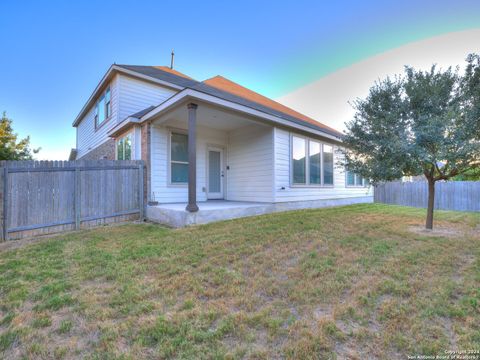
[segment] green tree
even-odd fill
[[[26,138],[18,140],[18,135],[13,131],[12,124],[12,120],[7,117],[6,112],[3,112],[2,116],[0,120],[0,160],[28,160],[32,159],[32,155],[39,152],[40,148],[36,149],[30,149],[30,138],[28,135]]]
[[[354,119],[347,123],[347,131],[344,140],[346,147],[344,164],[348,170],[355,172],[375,183],[395,180],[405,176],[425,175],[428,183],[428,199],[426,228],[432,229],[435,191],[435,183],[440,180],[446,180],[480,167],[480,55],[471,54],[467,58],[467,65],[464,73],[460,74],[458,69],[454,71],[450,68],[445,71],[439,70],[434,66],[428,71],[418,71],[410,67],[405,67],[405,75],[376,82],[365,99],[357,99],[353,105],[356,111]]]

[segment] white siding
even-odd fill
[[[94,116],[94,106],[92,106],[77,127],[77,142],[78,158],[83,156],[109,139],[107,132],[114,126],[129,116],[150,106],[156,106],[173,95],[175,91],[162,86],[136,79],[123,75],[117,74],[112,80],[110,84],[112,109],[112,115],[109,121],[95,131]]]
[[[169,150],[168,152],[170,128],[162,126],[152,126],[151,131],[151,177],[152,181],[151,190],[152,191],[151,198],[161,203],[187,202],[188,198],[188,190],[187,185],[169,185],[169,173],[168,169],[169,163]],[[226,150],[227,142],[227,136],[226,132],[200,126],[197,126],[197,201],[206,201],[206,154],[208,145],[214,145],[222,147]]]
[[[295,187],[290,185],[290,145],[291,133],[282,129],[276,128],[274,130],[275,154],[275,202],[298,201],[311,200],[334,199],[353,197],[373,196],[373,192],[371,188],[354,187],[345,187],[345,170],[335,164],[340,160],[339,154],[335,151],[334,162],[334,187]]]
[[[123,120],[127,117],[150,106],[156,106],[158,105],[173,95],[176,91],[169,89],[165,87],[147,82],[123,75],[118,75],[119,81],[118,80],[119,88],[119,121]]]
[[[227,164],[230,168],[226,173],[227,179],[227,199],[237,201],[273,202],[273,128],[269,127],[262,127],[255,125],[250,125],[243,128],[233,131],[229,133],[228,161]]]
[[[109,139],[107,133],[111,128],[117,124],[118,118],[119,99],[118,88],[118,75],[114,77],[109,85],[111,93],[111,104],[112,116],[106,123],[96,130],[95,128],[94,113],[95,105],[90,108],[87,113],[80,122],[77,128],[77,149],[78,153],[77,158],[80,158]]]

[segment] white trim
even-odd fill
[[[128,125],[135,124],[140,124],[140,120],[137,118],[133,117],[129,116],[131,117],[128,117],[121,122],[116,125],[106,133],[110,137],[115,136],[115,134],[122,131],[122,129]]]
[[[206,151],[206,175],[205,179],[206,179],[205,183],[206,195],[207,199],[225,199],[225,172],[226,174],[225,167],[225,151],[223,146],[211,145],[207,144]],[[209,151],[215,151],[220,153],[220,193],[213,193],[210,196],[209,187],[209,179],[210,181],[209,174]]]
[[[110,67],[100,81],[82,108],[72,124],[73,127],[77,127],[87,112],[95,101],[94,101],[98,96],[100,91],[104,86],[107,81],[116,73],[122,73],[137,78],[145,80],[164,86],[177,90],[181,90],[185,89],[185,88],[166,81],[165,81],[152,77],[130,70],[124,68],[114,64],[110,66]]]
[[[135,153],[136,143],[134,133],[134,129],[131,130],[125,133],[120,137],[116,139],[115,140],[115,159],[118,160],[118,142],[128,136],[130,136],[131,147],[130,154],[130,159],[128,160],[135,160]],[[124,154],[125,153],[125,149],[123,149]]]
[[[335,181],[333,176],[333,184],[324,184],[324,158],[323,160],[324,152],[324,145],[332,146],[332,154],[334,154],[334,145],[323,141],[294,133],[290,133],[289,140],[289,155],[290,187],[293,188],[335,188]],[[294,175],[293,172],[293,136],[305,140],[305,183],[294,183],[293,180]],[[310,142],[314,142],[320,145],[320,183],[310,184]]]
[[[370,185],[366,184],[366,180],[364,177],[360,177],[362,178],[362,184],[360,185],[356,185],[356,178],[358,174],[355,173],[351,171],[346,170],[344,171],[345,175],[345,187],[348,188],[366,188]],[[349,172],[353,174],[354,176],[354,185],[348,185],[348,174]]]
[[[179,134],[186,135],[188,141],[188,130],[183,129],[171,128],[167,128],[168,132],[167,147],[167,187],[186,187],[188,186],[188,182],[180,183],[173,183],[171,180],[171,173],[172,175],[171,167],[172,163],[171,156],[171,138],[173,133]],[[176,163],[181,163],[189,165],[189,162],[180,162],[176,161]]]
[[[241,112],[278,124],[291,128],[294,128],[308,133],[317,135],[337,142],[341,142],[341,139],[320,130],[318,130],[286,120],[280,117],[276,116],[242,105],[226,100],[195,90],[188,88],[186,88],[173,96],[140,118],[141,122],[148,120],[163,113],[180,101],[186,99],[191,98],[218,105]]]

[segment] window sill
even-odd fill
[[[168,182],[167,187],[174,188],[186,188],[188,187],[188,183],[169,183]]]
[[[290,188],[334,188],[334,185],[308,185],[296,184],[292,184],[291,183]]]
[[[112,118],[112,116],[111,116],[107,118],[100,124],[98,125],[95,124],[95,132],[96,132],[106,125]]]

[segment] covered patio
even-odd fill
[[[254,118],[204,101],[187,99],[150,118],[151,138],[150,144],[151,174],[148,201],[160,204],[185,203],[184,211],[197,212],[200,204],[211,204],[211,200],[228,200],[238,205],[238,202],[273,203],[273,127]]]

